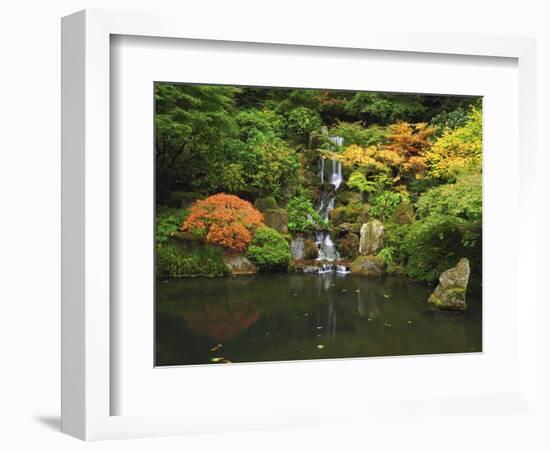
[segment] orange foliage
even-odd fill
[[[196,235],[204,236],[207,242],[220,245],[231,250],[241,252],[245,251],[252,240],[254,232],[263,222],[263,215],[253,207],[251,203],[236,196],[220,193],[211,196],[203,200],[198,200],[192,207],[180,230],[186,232],[190,232]]]
[[[388,144],[381,146],[380,156],[391,165],[399,169],[399,173],[397,179],[401,178],[401,175],[412,174],[417,177],[425,171],[427,167],[427,160],[423,153],[429,149],[431,144],[428,138],[436,131],[425,123],[420,123],[412,124],[404,122],[399,122],[389,126]]]

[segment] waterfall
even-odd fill
[[[335,160],[329,160],[331,164],[329,166],[331,170],[330,174],[328,178],[328,183],[333,186],[333,190],[329,192],[324,191],[319,198],[318,202],[317,211],[324,220],[328,220],[330,212],[335,206],[337,192],[343,180],[341,161]],[[318,261],[336,261],[341,259],[329,232],[325,231],[316,231],[316,243],[319,251]],[[329,264],[323,264],[319,270],[319,273],[326,273],[334,270],[338,267],[341,274],[346,272],[340,268],[344,266],[337,266]],[[324,185],[325,181],[325,159],[321,156],[319,166],[319,176],[321,184]],[[343,146],[343,138],[339,136],[333,136],[328,139],[337,147]]]

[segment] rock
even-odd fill
[[[293,261],[294,260],[301,260],[305,259],[305,238],[302,236],[298,236],[294,238],[293,238],[290,244],[291,252]]]
[[[376,277],[381,276],[385,273],[385,264],[383,260],[375,256],[359,256],[351,263],[350,268],[351,272],[355,274],[372,277]]]
[[[357,222],[362,215],[364,210],[364,205],[361,203],[349,203],[345,208],[345,212],[344,217],[346,222]]]
[[[329,213],[329,218],[333,225],[339,225],[345,222],[346,208],[347,207],[339,207],[332,209]]]
[[[267,226],[274,229],[280,233],[284,234],[288,233],[288,229],[287,225],[288,221],[288,216],[287,212],[283,209],[270,209],[263,212],[264,217],[264,221]]]
[[[255,200],[254,205],[254,207],[262,212],[264,212],[271,209],[277,209],[278,205],[275,199],[275,198],[270,196],[270,197],[259,198]]]
[[[359,234],[360,232],[361,224],[359,223],[354,223],[344,222],[336,227],[335,229],[338,235],[342,236],[348,233],[352,233]]]
[[[257,269],[247,257],[244,253],[236,253],[228,252],[224,254],[223,259],[225,264],[232,275],[242,275],[255,274],[257,271]]]
[[[361,227],[360,233],[359,254],[362,255],[377,255],[383,247],[385,235],[385,227],[378,219],[372,219],[365,223]]]
[[[470,273],[470,268],[468,258],[461,258],[456,266],[445,271],[439,276],[439,284],[431,295],[427,303],[440,309],[453,310],[467,310],[467,305],[465,296]]]
[[[304,245],[305,255],[305,259],[311,260],[316,259],[319,255],[319,250],[314,240],[310,239],[306,239]]]
[[[414,211],[411,205],[407,202],[401,202],[396,208],[390,220],[394,223],[403,225],[410,224],[414,222]]]
[[[362,194],[358,192],[352,191],[345,191],[341,192],[339,191],[338,195],[336,201],[337,199],[338,206],[343,206],[347,205],[351,203],[360,203],[363,201]]]
[[[354,233],[347,233],[344,237],[337,241],[337,247],[341,256],[349,258],[355,258],[358,256],[359,242],[359,236]]]

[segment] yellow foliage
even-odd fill
[[[477,172],[481,171],[482,161],[482,114],[480,109],[472,108],[468,116],[468,121],[465,126],[450,130],[445,130],[443,134],[432,146],[427,155],[430,171],[434,176],[444,178],[452,178],[459,170],[464,169]]]

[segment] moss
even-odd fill
[[[413,209],[411,205],[407,202],[401,202],[396,208],[393,213],[391,217],[391,222],[397,224],[403,225],[407,225],[413,223],[415,219]]]
[[[288,213],[283,209],[270,209],[263,213],[265,222],[267,226],[275,230],[280,233],[284,234],[288,233]]]
[[[360,240],[358,235],[353,233],[348,233],[342,238],[337,242],[338,246],[338,250],[341,256],[348,258],[354,258],[358,256],[359,246],[359,242]]]
[[[305,259],[310,260],[315,259],[319,256],[319,251],[317,246],[315,242],[311,239],[306,239],[304,243],[304,255]]]
[[[262,212],[264,212],[271,209],[275,209],[279,208],[277,202],[273,196],[267,196],[269,197],[258,198],[254,203],[255,208],[261,211]]]

